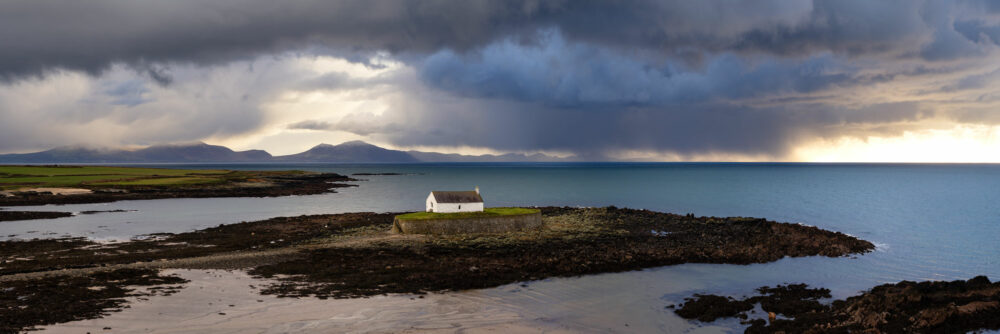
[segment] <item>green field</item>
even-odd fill
[[[164,178],[151,178],[126,181],[100,182],[90,184],[93,185],[134,185],[138,186],[147,185],[152,186],[175,185],[207,184],[216,183],[224,183],[227,179],[219,177],[168,177]]]
[[[415,212],[396,216],[396,218],[406,220],[446,219],[467,218],[476,218],[530,214],[540,212],[539,209],[508,207],[498,207],[496,208],[485,208],[483,212],[467,212],[445,213],[423,212]]]
[[[145,168],[91,166],[0,166],[0,189],[8,190],[13,189],[43,187],[77,187],[86,188],[114,186],[167,186],[223,183],[235,177],[239,177],[241,173],[224,170],[202,170]]]

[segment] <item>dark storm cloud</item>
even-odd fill
[[[839,136],[851,129],[918,120],[933,116],[934,112],[910,103],[889,103],[853,108],[813,104],[798,106],[757,107],[727,103],[695,103],[682,105],[603,110],[546,109],[535,104],[499,101],[479,105],[474,111],[462,106],[437,106],[432,110],[421,110],[418,117],[405,118],[406,127],[379,133],[379,138],[401,145],[417,142],[427,145],[450,145],[456,142],[502,150],[547,150],[572,152],[581,157],[600,160],[609,159],[622,149],[657,152],[666,152],[688,156],[711,153],[757,155],[779,158],[788,153],[800,140]],[[441,126],[437,124],[463,124],[463,126]]]
[[[432,55],[422,66],[421,76],[429,85],[470,97],[510,99],[562,107],[586,108],[614,106],[641,106],[696,102],[717,99],[736,99],[785,93],[808,93],[841,86],[865,85],[890,80],[890,76],[855,74],[853,69],[824,54],[804,60],[751,62],[730,53],[708,59],[702,70],[695,70],[676,64],[666,64],[656,67],[616,52],[582,44],[569,44],[557,33],[548,33],[539,46],[524,46],[509,41],[491,45],[474,55],[461,55],[448,51]]]
[[[568,43],[558,33],[550,32],[538,39],[544,42],[534,45],[522,45],[508,40],[493,44],[470,56],[445,51],[432,55],[421,66],[420,76],[428,85],[466,97],[511,100],[540,104],[551,107],[585,109],[605,109],[613,107],[662,107],[718,101],[732,101],[753,98],[777,98],[807,100],[806,95],[833,89],[863,87],[888,82],[901,75],[919,75],[921,69],[891,73],[862,72],[854,66],[827,53],[805,58],[780,61],[774,59],[752,60],[733,54],[723,54],[706,59],[700,68],[690,68],[678,63],[667,63],[655,66],[613,50],[609,50],[582,43]]]
[[[187,62],[210,64],[316,45],[335,49],[363,63],[367,57],[357,55],[379,50],[401,53],[431,53],[442,49],[469,50],[512,35],[530,44],[538,29],[557,29],[570,39],[610,46],[698,58],[705,52],[748,50],[783,55],[829,51],[854,55],[874,53],[901,53],[934,40],[933,30],[947,29],[950,1],[940,5],[918,1],[817,0],[813,1],[557,1],[513,0],[502,1],[304,0],[278,2],[263,0],[226,0],[207,3],[192,0],[68,1],[10,0],[0,5],[0,76],[11,78],[42,73],[49,68],[68,68],[97,74],[116,61],[142,67],[156,63]],[[160,83],[170,82],[163,70],[151,70],[148,74]]]
[[[187,62],[210,64],[316,45],[333,47],[348,53],[382,50],[423,52],[445,47],[462,49],[479,45],[526,23],[537,13],[563,6],[561,2],[535,3],[531,1],[369,1],[365,0],[329,1],[305,0],[276,2],[264,0],[225,0],[208,3],[191,0],[163,1],[142,0],[50,1],[14,0],[0,3],[0,75],[9,78],[39,74],[50,68],[67,68],[96,74],[117,62],[139,65],[154,63]]]
[[[979,10],[995,14],[1000,14],[1000,2],[993,0],[960,0],[959,2],[963,5],[973,9],[974,10]]]
[[[742,34],[740,41],[735,45],[737,49],[754,50],[795,55],[827,50],[843,52],[854,55],[871,53],[898,52],[908,43],[919,42],[929,29],[921,14],[921,2],[902,0],[894,1],[836,0],[834,1],[813,1],[813,8],[807,19],[795,24],[779,24],[754,28]]]
[[[138,80],[128,80],[128,81],[117,83],[110,83],[105,85],[104,93],[111,98],[110,104],[115,105],[122,105],[132,107],[145,103],[150,102],[150,98],[146,96],[149,92],[149,89],[145,87],[145,82]]]
[[[979,43],[985,43],[1000,44],[1000,24],[991,24],[981,21],[960,21],[955,23],[955,30],[960,33],[969,40]]]
[[[700,1],[484,0],[451,1],[363,0],[319,1],[220,0],[208,3],[193,0],[73,1],[10,0],[0,3],[0,80],[12,88],[18,81],[43,82],[48,77],[86,72],[99,81],[110,72],[132,72],[135,78],[119,78],[99,87],[99,99],[116,110],[75,108],[91,102],[85,97],[50,107],[49,114],[91,121],[113,116],[115,124],[161,123],[168,140],[244,135],[266,126],[265,110],[286,92],[341,91],[368,96],[398,94],[389,109],[345,115],[336,109],[316,120],[289,119],[285,129],[347,132],[379,137],[398,145],[476,146],[504,150],[564,150],[591,157],[607,156],[616,150],[644,150],[691,155],[702,153],[760,154],[778,157],[803,140],[838,136],[892,133],[898,123],[912,123],[944,113],[912,96],[895,96],[901,92],[936,94],[975,90],[981,104],[950,117],[960,120],[981,120],[998,94],[989,90],[996,62],[990,62],[1000,44],[1000,5],[990,0],[812,0],[704,0]],[[280,65],[315,56],[331,56],[383,72],[374,76]],[[11,110],[33,106],[14,95],[0,103],[0,129],[22,127]],[[200,84],[214,72],[224,73],[212,84]],[[908,83],[940,78],[927,86]],[[32,119],[34,113],[19,110],[19,117]],[[142,131],[134,138],[159,139]],[[880,89],[881,96],[856,97]]]

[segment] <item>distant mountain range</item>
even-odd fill
[[[485,155],[476,156],[415,151],[403,151],[387,149],[361,141],[350,141],[338,145],[320,144],[304,152],[285,156],[274,156],[262,150],[234,151],[226,147],[201,143],[178,145],[156,145],[136,150],[114,149],[98,149],[78,147],[62,147],[34,153],[0,155],[0,163],[177,163],[246,162],[320,162],[343,163],[404,163],[427,162],[527,162],[562,161],[566,159],[540,154],[525,155],[521,154]]]

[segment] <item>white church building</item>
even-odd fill
[[[474,191],[432,191],[426,199],[426,212],[446,213],[455,212],[482,212],[484,209],[484,202],[480,194],[478,186]]]

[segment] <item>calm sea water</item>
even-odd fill
[[[0,223],[0,234],[6,238],[85,236],[97,239],[123,239],[154,232],[182,232],[221,224],[291,215],[364,211],[387,212],[421,210],[428,191],[470,189],[479,185],[487,206],[561,205],[572,206],[615,206],[714,216],[750,216],[811,225],[854,235],[878,244],[878,251],[852,258],[797,258],[750,266],[691,264],[633,272],[541,281],[518,293],[496,288],[475,292],[502,301],[548,321],[573,323],[598,330],[679,331],[699,330],[698,324],[681,320],[663,308],[695,292],[746,294],[757,286],[799,281],[832,289],[836,297],[844,297],[877,284],[907,280],[940,280],[967,279],[979,274],[1000,280],[1000,165],[740,164],[419,164],[397,165],[272,164],[228,165],[165,165],[173,168],[298,169],[346,174],[395,172],[407,175],[362,176],[357,188],[344,188],[333,194],[271,198],[177,199],[78,205],[29,207],[17,209],[73,211],[125,209],[133,212],[84,215],[58,219]],[[736,322],[724,323],[722,328],[704,327],[700,329],[732,329]]]

